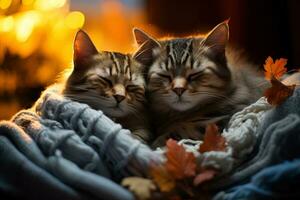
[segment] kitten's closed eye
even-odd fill
[[[170,75],[161,73],[157,73],[157,75],[170,81],[171,82],[172,81],[172,77]]]
[[[111,87],[113,86],[112,81],[109,79],[105,77],[99,76],[99,78],[103,80]]]
[[[188,81],[190,82],[195,80],[199,78],[203,75],[203,71],[198,71],[200,72],[197,72],[190,74],[187,78]]]
[[[105,77],[98,75],[94,76],[91,76],[87,78],[87,83],[88,89],[96,89],[100,87],[107,87],[111,88],[113,86],[112,81]]]
[[[80,30],[76,35],[74,42],[74,67],[72,72],[65,82],[63,94],[71,100],[86,104],[93,109],[102,111],[105,115],[121,125],[125,128],[131,130],[133,135],[140,136],[136,138],[146,142],[151,139],[151,133],[148,129],[148,118],[145,109],[146,102],[145,93],[145,83],[144,68],[132,55],[115,52],[103,51],[98,52],[96,48],[87,34]]]
[[[135,85],[131,84],[126,86],[126,90],[129,92],[133,92],[137,90],[140,90],[141,89],[140,86]]]

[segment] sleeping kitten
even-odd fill
[[[136,59],[148,67],[147,80],[150,109],[153,115],[153,126],[157,128],[155,131],[158,137],[153,143],[153,147],[161,146],[165,145],[165,141],[170,137],[178,140],[186,138],[201,140],[207,124],[212,123],[216,123],[221,129],[225,127],[231,115],[252,103],[262,96],[262,92],[267,85],[264,80],[263,75],[254,70],[254,66],[251,65],[239,58],[234,51],[226,47],[229,37],[229,28],[227,22],[223,22],[215,27],[206,37],[190,37],[160,40],[156,40],[140,30],[134,29],[135,38],[140,47],[135,55]]]
[[[145,90],[145,83],[142,72],[141,65],[133,58],[129,55],[119,53],[102,51],[98,52],[88,35],[84,31],[79,31],[76,35],[74,43],[74,68],[72,73],[67,79],[63,93],[64,95],[72,100],[87,104],[93,109],[102,111],[109,117],[120,124],[125,128],[129,129],[135,137],[147,143],[151,138],[148,129],[145,106],[145,102],[146,102],[144,94]]]

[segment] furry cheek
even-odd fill
[[[107,97],[112,97],[113,96],[113,92],[110,88],[109,90],[107,90],[104,92]]]
[[[126,97],[126,101],[129,102],[129,103],[134,101],[134,100],[130,94],[127,94]]]

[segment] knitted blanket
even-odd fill
[[[100,111],[93,110],[88,106],[65,98],[58,93],[55,88],[48,88],[36,103],[32,109],[21,111],[14,116],[10,122],[0,122],[0,191],[10,197],[21,197],[31,199],[43,198],[86,199],[134,199],[133,195],[116,183],[122,178],[128,176],[143,176],[149,172],[149,168],[152,163],[158,163],[164,160],[164,149],[159,149],[155,151],[131,137],[129,130],[123,129],[120,125],[113,122]],[[297,147],[300,143],[299,133],[300,129],[300,91],[298,88],[292,97],[276,108],[272,108],[263,98],[234,115],[230,121],[227,129],[222,133],[228,144],[226,152],[207,152],[201,155],[197,150],[202,143],[201,141],[180,141],[187,150],[194,152],[200,165],[217,167],[221,172],[221,176],[215,180],[205,185],[205,189],[213,191],[222,191],[222,195],[216,195],[215,199],[229,199],[227,193],[233,193],[234,189],[227,191],[226,189],[251,181],[251,177],[259,171],[273,165],[300,157],[300,151]]]

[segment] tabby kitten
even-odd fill
[[[262,95],[263,88],[266,84],[261,73],[255,71],[251,65],[241,59],[235,52],[226,47],[229,37],[229,27],[227,22],[223,22],[215,27],[206,37],[200,36],[160,40],[156,40],[139,29],[134,29],[134,34],[137,42],[140,46],[135,55],[136,59],[148,67],[147,80],[150,109],[153,115],[153,126],[157,128],[155,131],[158,137],[153,143],[153,147],[163,146],[168,138],[178,139],[188,138],[198,140],[202,139],[206,125],[210,123],[216,123],[220,128],[224,128],[231,115],[236,112],[255,101]]]
[[[84,32],[80,30],[76,35],[74,43],[74,68],[72,73],[67,79],[63,93],[64,95],[72,100],[87,104],[93,109],[102,111],[109,117],[120,124],[125,128],[129,129],[135,137],[145,142],[150,141],[150,134],[148,129],[145,106],[145,83],[142,72],[142,67],[133,57],[119,53],[102,51],[98,52],[88,35]]]

